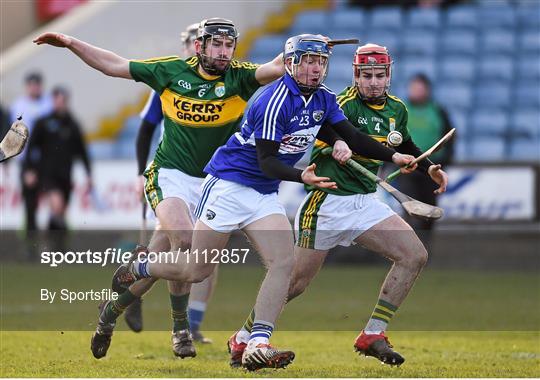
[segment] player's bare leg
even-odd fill
[[[166,232],[162,230],[161,226],[156,229],[152,235],[151,239],[148,246],[148,252],[164,252],[170,250],[170,245],[168,236]],[[134,283],[129,287],[129,291],[139,298],[149,291],[153,285],[159,279],[153,278],[144,278],[139,280]]]
[[[196,353],[191,341],[189,330],[189,324],[185,322],[187,318],[185,302],[189,298],[190,288],[189,284],[177,283],[173,281],[168,281],[168,286],[171,303],[171,314],[173,322],[172,337],[172,347],[174,355],[182,358],[187,357],[194,357]],[[170,237],[168,231],[163,229],[163,224],[160,220],[159,226],[154,233],[149,246],[149,252],[167,252],[171,250]],[[180,224],[178,220],[173,220],[172,224],[177,225],[181,224],[180,231],[183,232],[187,229],[191,234],[192,225],[188,216],[188,224],[183,219]],[[166,211],[160,213],[162,219],[171,217]],[[138,306],[136,300],[131,306]],[[140,306],[138,312],[139,319],[141,315]],[[181,201],[184,205],[186,210],[185,202]],[[138,299],[140,304],[140,297]],[[126,319],[128,314],[126,312]]]
[[[166,232],[169,239],[171,251],[167,252],[156,252],[155,256],[148,260],[137,260],[129,266],[120,267],[113,277],[113,289],[122,292],[122,288],[125,288],[140,278],[156,276],[155,277],[173,281],[185,281],[190,274],[187,266],[189,263],[189,250],[191,246],[192,231],[193,227],[190,219],[188,206],[179,198],[166,198],[159,203],[155,210],[157,216],[164,231]]]
[[[262,368],[284,368],[293,361],[295,354],[291,351],[282,351],[272,348],[269,344],[269,339],[273,331],[274,325],[285,303],[293,267],[294,261],[293,251],[294,247],[293,236],[289,222],[285,215],[275,214],[263,218],[249,225],[243,230],[249,238],[254,247],[259,253],[267,271],[265,278],[260,288],[255,305],[255,313],[257,317],[254,321],[250,337],[242,357],[242,365],[249,370],[256,370]]]
[[[191,338],[186,310],[189,297],[190,284],[202,281],[213,272],[215,265],[206,264],[202,258],[200,262],[196,262],[194,255],[187,252],[191,245],[191,225],[187,218],[182,218],[180,211],[188,216],[188,208],[181,200],[174,198],[168,198],[157,205],[156,212],[163,229],[167,232],[172,250],[161,254],[151,260],[143,259],[138,259],[128,265],[119,268],[113,278],[113,285],[120,289],[133,282],[139,277],[148,277],[163,278],[168,280],[180,282],[171,295],[171,300],[174,324],[173,349],[176,355],[182,357],[195,356],[194,347],[192,351]],[[217,240],[204,240],[191,251],[203,251],[205,247],[212,249],[226,246],[228,235],[217,233]],[[178,346],[177,341],[185,347],[189,342],[190,355],[177,350]],[[174,339],[180,326],[182,334],[181,339]],[[171,213],[171,208],[177,212]],[[202,229],[208,228],[202,224]],[[198,241],[195,236],[194,241]]]
[[[206,305],[214,289],[217,278],[217,268],[216,271],[207,279],[202,282],[192,285],[191,292],[181,282],[178,286],[173,282],[168,282],[169,291],[172,296],[179,297],[190,292],[188,307],[188,318],[193,340],[203,343],[212,343],[210,339],[204,337],[198,328],[202,322]],[[138,332],[142,330],[142,302],[141,295],[147,292],[155,280],[149,281],[145,279],[137,282],[130,287],[130,291],[139,296],[126,310],[124,314],[126,322],[133,331]],[[158,223],[152,235],[148,249],[149,252],[167,252],[171,250],[168,234],[163,229],[161,223]],[[190,229],[194,228],[190,223]],[[134,286],[140,282],[140,286]]]
[[[404,358],[393,350],[384,333],[392,317],[408,294],[419,274],[427,261],[428,254],[420,240],[409,225],[398,216],[394,215],[380,222],[365,232],[357,238],[356,242],[377,253],[393,261],[392,267],[388,273],[379,293],[379,300],[364,330],[356,339],[354,346],[357,351],[369,356],[374,356],[386,364],[399,365],[404,362]]]
[[[296,246],[294,248],[294,266],[288,292],[287,301],[288,302],[300,295],[307,287],[319,271],[323,264],[328,251],[307,249]],[[242,356],[250,337],[255,317],[255,312],[253,309],[241,329],[228,339],[227,345],[230,355],[230,365],[235,368],[240,367],[242,363]]]
[[[150,290],[153,285],[157,280],[153,278],[144,278],[131,285],[124,293],[120,294],[117,300],[113,301],[112,300],[101,303],[99,307],[99,317],[96,329],[91,340],[91,349],[94,357],[98,359],[102,357],[106,356],[110,344],[117,318],[126,310],[126,308],[138,300],[143,295]]]
[[[184,201],[178,198],[167,198],[159,203],[155,210],[162,229],[166,232],[169,239],[171,252],[175,252],[188,250],[191,245],[191,238],[193,227],[190,216],[190,212],[188,207]],[[168,281],[168,286],[171,305],[171,316],[173,321],[172,338],[172,347],[174,355],[182,358],[196,356],[195,348],[192,343],[187,313],[187,306],[190,292],[191,284]],[[158,261],[157,265],[163,264]]]
[[[142,317],[142,299],[139,295],[132,304],[127,307],[124,313],[124,318],[127,324],[132,331],[138,332],[142,331],[143,326]],[[148,251],[153,252],[164,252],[170,250],[169,238],[165,232],[161,228],[161,224],[158,223],[150,239],[150,243],[148,243]],[[140,290],[136,290],[137,294],[143,294],[151,289],[144,286]],[[132,285],[129,290],[134,294],[136,294],[132,288],[134,286]],[[153,284],[153,280],[151,284]]]
[[[224,233],[215,231],[199,220],[195,224],[192,242],[191,256],[189,260],[184,266],[183,270],[177,272],[185,282],[199,283],[205,280],[215,271],[217,264],[211,262],[211,255],[206,256],[202,253],[206,250],[208,252],[212,250],[221,251],[226,247],[230,237],[230,233]],[[194,257],[198,254],[198,260]]]
[[[153,285],[157,280],[153,278],[144,278],[132,284],[124,293],[120,294],[118,300],[114,301],[107,301],[99,305],[100,314],[96,330],[92,337],[91,344],[91,349],[94,355],[98,359],[105,356],[111,343],[112,336],[116,321],[119,315],[126,311],[135,304],[140,301],[142,296],[151,289]],[[149,245],[149,249],[156,251],[163,242],[162,237],[164,237],[168,247],[168,237],[163,233],[156,236],[154,235]],[[140,303],[138,314],[140,315]],[[143,321],[139,317],[139,322]]]
[[[191,283],[202,281],[214,271],[216,264],[208,263],[203,260],[196,261],[193,255],[183,253],[172,257],[180,259],[178,261],[166,263],[164,262],[151,264],[158,264],[158,268],[162,269],[167,265],[174,267],[172,271],[167,268],[166,269],[174,281],[169,281],[168,283],[171,294],[172,314],[174,323],[173,334],[173,350],[176,356],[183,358],[189,356],[194,357],[196,354],[189,329],[187,314],[187,305]],[[194,248],[191,250],[197,252],[205,249],[220,249],[224,248],[228,241],[229,235],[215,232],[198,221],[199,229],[204,230],[199,233],[195,230],[193,237]],[[175,248],[185,250],[186,243],[179,234],[175,237],[179,239],[175,245],[173,242],[173,253]],[[169,234],[169,239],[173,241],[174,232],[182,232],[186,230],[178,230],[174,231],[168,230]],[[163,227],[167,229],[167,223],[162,223]]]
[[[327,250],[318,250],[303,248],[295,246],[295,260],[293,272],[288,293],[287,302],[288,302],[302,294],[320,270],[327,256],[328,252]]]
[[[185,281],[189,273],[187,266],[189,259],[188,251],[191,245],[192,224],[190,219],[188,206],[180,199],[171,197],[163,200],[157,205],[155,211],[163,230],[168,236],[171,250],[168,252],[150,252],[155,254],[153,256],[136,260],[129,265],[119,267],[113,277],[112,289],[121,293],[134,282],[141,278],[154,277],[173,281],[177,280],[181,281]]]
[[[108,343],[106,348],[95,347],[96,336],[102,335],[98,328],[92,340],[92,350],[96,356],[95,352],[102,356],[106,354],[116,319],[127,307],[148,291],[156,280],[152,278],[145,278],[132,283],[126,291],[121,285],[116,287],[118,277],[130,275],[128,267],[149,264],[146,260],[137,259],[128,266],[121,266],[115,274],[113,281],[113,288],[121,293],[118,299],[101,309],[99,325],[106,325],[111,328],[104,329],[104,334],[108,336]],[[191,224],[188,207],[183,201],[177,198],[167,198],[159,203],[156,209],[156,214],[172,248],[173,252],[188,249],[191,242]],[[193,357],[197,354],[192,343],[187,316],[187,307],[190,285],[179,284],[175,294],[170,294],[173,319],[173,332],[172,337],[174,354],[180,357]],[[168,265],[177,266],[170,262],[170,256],[165,256],[162,262],[156,260],[155,265],[160,266]],[[150,252],[159,252],[156,248],[151,246]],[[172,256],[182,258],[186,256],[181,254]]]

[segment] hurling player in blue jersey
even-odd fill
[[[287,73],[261,93],[249,110],[241,131],[232,136],[225,145],[218,149],[205,169],[209,174],[203,183],[201,199],[196,210],[198,218],[193,235],[191,255],[224,249],[232,232],[241,229],[256,248],[267,269],[266,275],[258,294],[255,307],[256,316],[249,341],[240,362],[248,371],[263,368],[285,368],[294,358],[294,352],[274,349],[268,344],[274,325],[284,305],[294,263],[294,245],[292,228],[277,197],[278,186],[281,180],[301,182],[322,188],[335,188],[336,184],[326,177],[317,177],[314,164],[303,170],[294,169],[294,165],[313,145],[317,138],[334,147],[334,158],[342,163],[351,157],[351,150],[366,157],[395,163],[403,167],[413,160],[413,156],[403,155],[385,147],[368,136],[356,130],[346,118],[337,104],[335,94],[322,84],[327,72],[329,51],[325,38],[314,35],[300,35],[288,39],[285,45],[284,57]],[[112,280],[125,285],[143,277],[154,277],[187,282],[199,282],[209,276],[216,265],[203,257],[197,260],[187,255],[178,258],[178,263],[148,261],[141,259],[134,261],[121,276],[116,277]]]

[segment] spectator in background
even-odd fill
[[[87,189],[91,188],[91,170],[86,148],[78,123],[73,117],[68,106],[69,95],[66,89],[62,87],[55,87],[52,92],[53,102],[53,111],[46,116],[36,120],[28,145],[28,150],[37,154],[28,154],[25,159],[23,177],[26,186],[34,188],[45,194],[51,211],[48,226],[48,230],[65,231],[66,227],[65,215],[72,188],[71,172],[73,163],[76,158],[80,158],[83,162],[87,173]],[[38,187],[38,177],[40,182]]]
[[[51,112],[52,108],[52,102],[50,96],[43,93],[43,76],[38,72],[31,72],[25,78],[25,95],[21,96],[15,100],[10,109],[10,122],[14,122],[21,114],[24,122],[28,128],[31,135],[36,120]],[[25,227],[27,234],[27,238],[31,238],[31,233],[37,229],[36,218],[36,214],[38,203],[38,199],[37,178],[35,178],[36,185],[30,187],[26,185],[22,175],[24,171],[24,164],[21,170],[21,186],[22,194],[25,210]],[[37,152],[32,152],[26,147],[19,157],[20,162],[24,162],[27,155],[33,156],[33,160],[40,160],[35,156]]]
[[[432,146],[452,128],[446,111],[432,99],[431,82],[425,74],[419,73],[411,78],[408,85],[408,98],[406,102],[408,110],[408,129],[413,140],[423,152]],[[438,187],[429,177],[413,171],[410,175],[399,177],[399,187],[405,193],[416,199],[429,204],[436,205],[437,197],[433,191]],[[453,154],[453,140],[450,140],[443,148],[430,157],[434,163],[441,164],[443,168],[451,162]],[[427,221],[405,215],[405,220],[418,232],[426,231],[426,238],[429,238],[429,232],[433,226],[433,221]]]

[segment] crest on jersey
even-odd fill
[[[324,113],[324,111],[322,110],[317,110],[313,112],[313,117],[316,122],[318,122],[322,120]]]
[[[208,208],[206,215],[207,220],[211,220],[215,218],[216,214],[215,212],[209,209]]]
[[[218,82],[215,87],[215,92],[216,96],[221,97],[223,97],[225,94],[225,84],[222,82]]]
[[[306,230],[305,228],[302,232],[302,236],[306,238],[308,238],[310,236],[311,232],[311,230],[306,228]]]

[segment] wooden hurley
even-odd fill
[[[451,140],[455,133],[455,128],[453,128],[444,136],[436,143],[430,148],[410,163],[407,167],[412,166],[423,160],[432,154],[441,149],[444,144],[450,140]],[[397,170],[388,175],[385,180],[387,182],[391,181],[401,174],[400,169]]]
[[[388,183],[352,159],[349,159],[346,163],[347,166],[360,173],[372,181],[380,186],[399,202],[403,208],[409,215],[428,220],[433,220],[441,218],[443,215],[443,211],[441,208],[424,203],[414,199],[396,189]],[[330,147],[322,149],[322,153],[328,155],[334,150]]]

